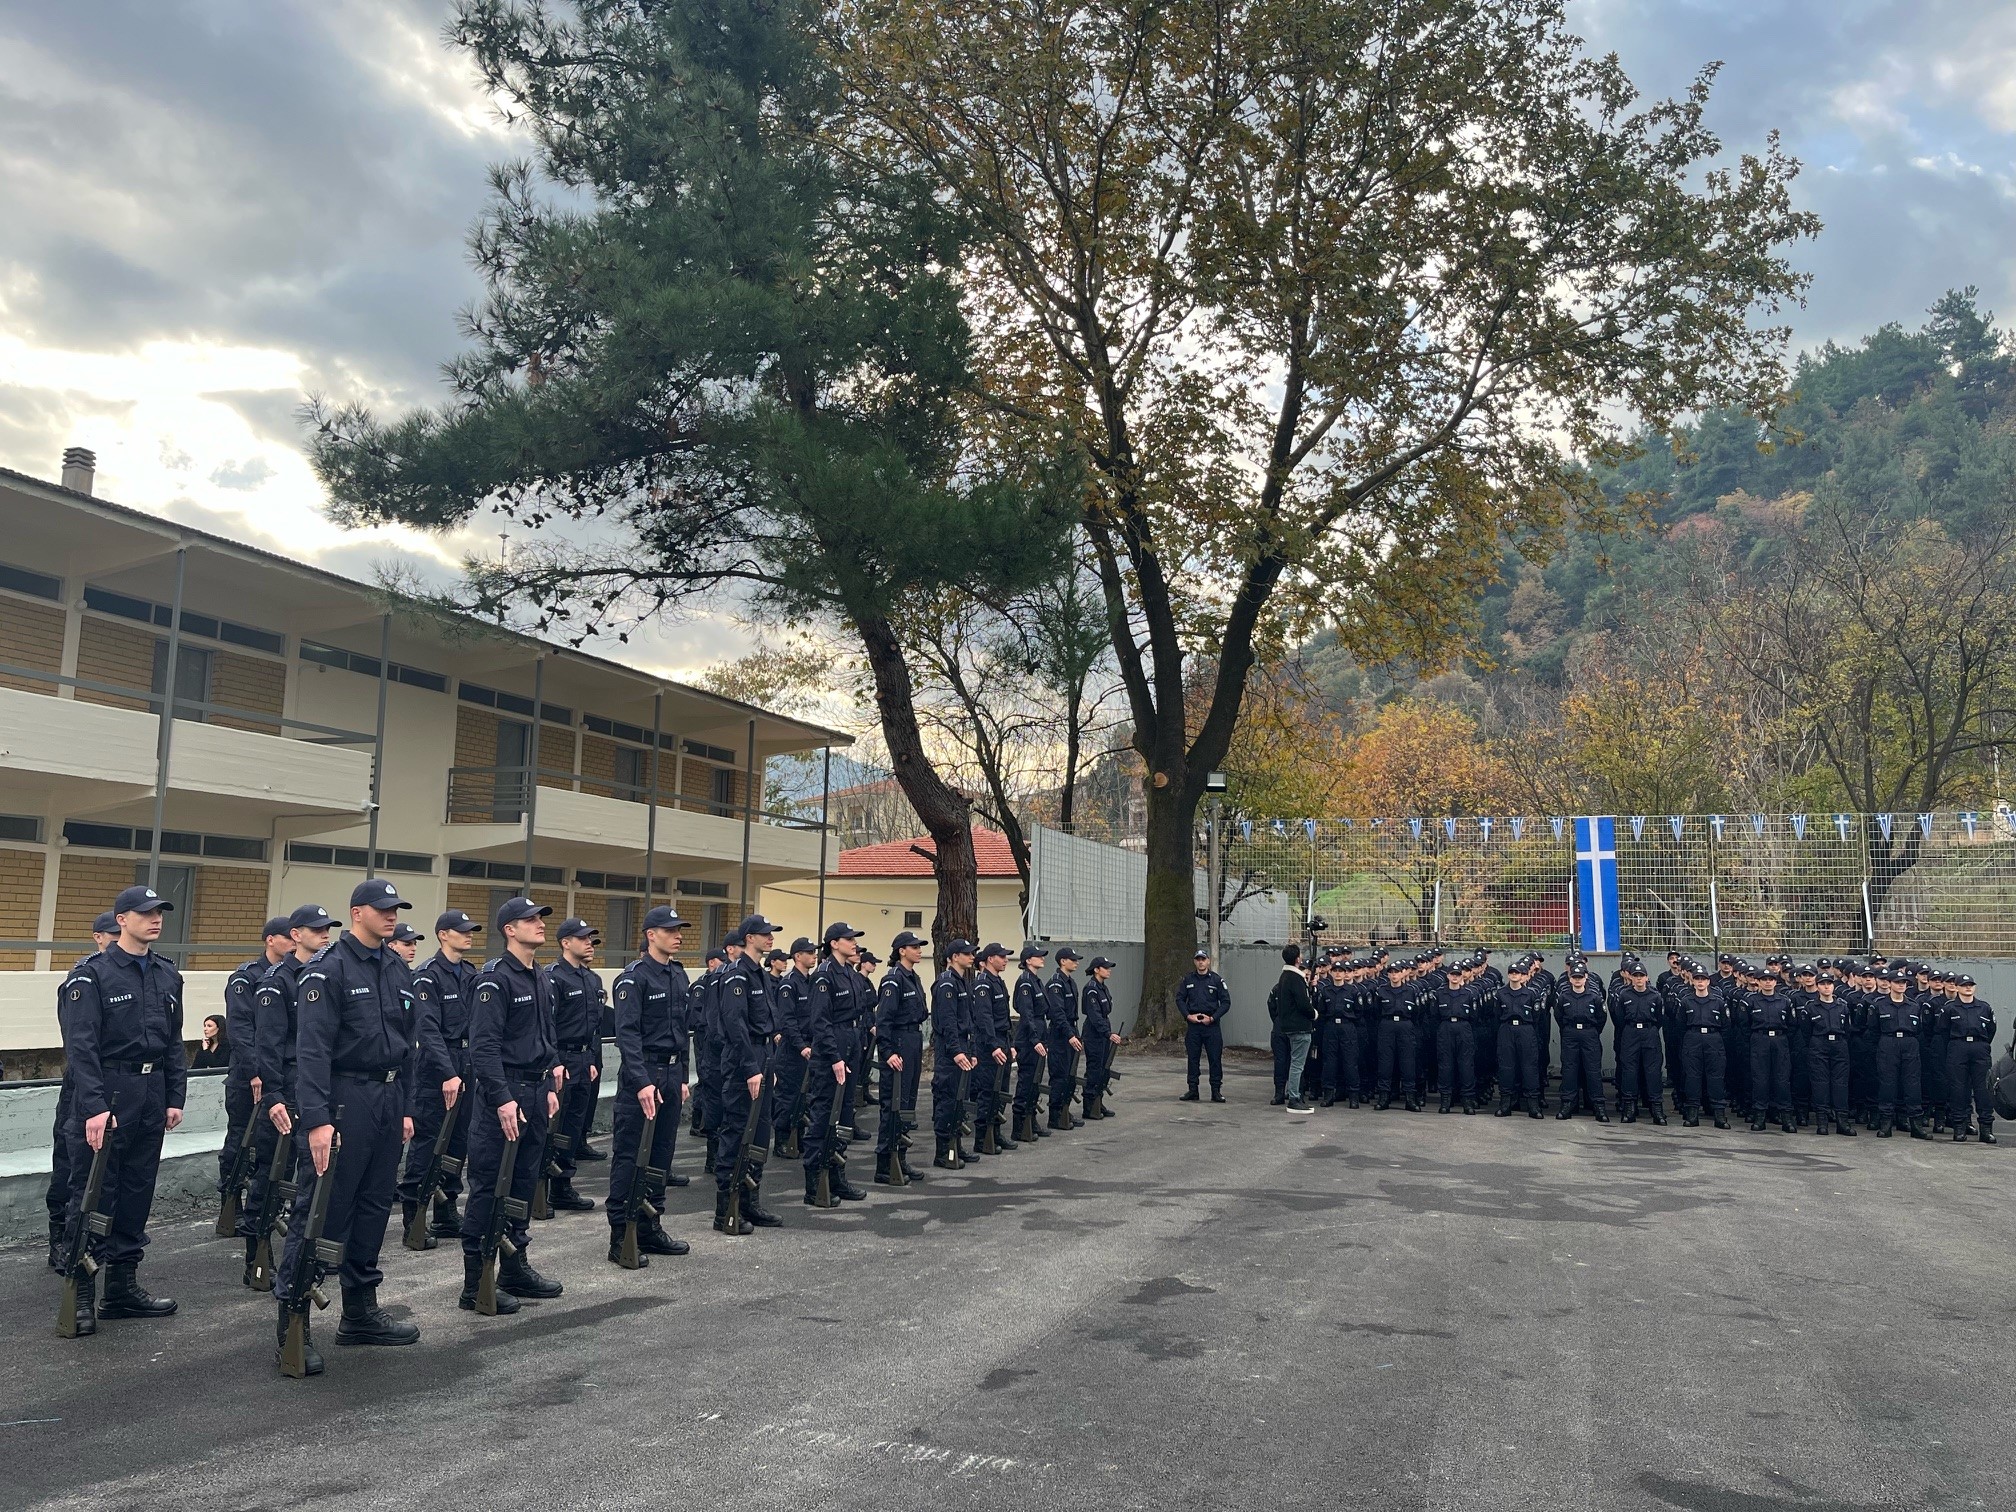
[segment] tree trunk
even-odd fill
[[[1144,972],[1135,1032],[1145,1037],[1175,1038],[1184,1026],[1174,995],[1199,939],[1195,891],[1194,820],[1200,794],[1188,794],[1173,780],[1167,787],[1147,787],[1146,886],[1144,901]]]
[[[938,889],[937,912],[931,927],[935,962],[944,962],[944,944],[955,937],[977,942],[977,866],[971,835],[970,803],[937,773],[925,750],[911,692],[912,683],[902,648],[888,619],[871,614],[857,621],[875,684],[877,706],[894,776],[933,840],[936,853],[934,868]]]
[[[1066,739],[1063,778],[1058,812],[1059,826],[1066,833],[1072,833],[1075,817],[1075,786],[1080,756],[1082,688],[1073,688],[1068,695],[1066,715]]]

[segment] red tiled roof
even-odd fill
[[[837,859],[837,875],[865,877],[910,877],[927,878],[934,875],[929,855],[918,855],[913,845],[935,855],[935,842],[927,835],[880,844],[858,847],[841,852]],[[1019,877],[1010,845],[1002,833],[977,825],[972,830],[978,874],[981,879]]]

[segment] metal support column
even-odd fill
[[[654,694],[651,761],[647,802],[646,849],[643,882],[643,912],[647,914],[654,905],[654,887],[656,824],[660,777],[660,753],[662,741],[662,690]]]
[[[823,751],[821,822],[820,855],[815,935],[823,937],[826,922],[824,918],[828,848],[830,833],[830,798],[831,750],[830,743]]]
[[[545,656],[542,651],[535,660],[533,713],[526,767],[528,788],[525,798],[524,897],[531,894],[535,845],[539,760],[543,719],[543,673]]]
[[[169,776],[176,697],[176,688],[186,574],[187,547],[176,551],[176,564],[157,743],[157,770],[153,810],[152,833],[147,872],[147,886],[158,889],[161,854],[161,833],[165,820],[165,802]]]
[[[381,616],[381,628],[375,738],[371,779],[367,847],[367,877],[376,877],[379,849],[381,799],[387,720],[389,681],[389,656],[391,645],[391,615],[389,611]]]
[[[745,918],[750,911],[749,884],[751,841],[753,821],[756,780],[756,719],[749,720],[746,772],[742,855],[739,887],[742,914]]]
[[[1222,969],[1219,950],[1222,905],[1221,832],[1222,799],[1215,793],[1211,796],[1209,814],[1207,929],[1208,949],[1214,969]]]

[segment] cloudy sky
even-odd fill
[[[52,478],[67,444],[96,449],[103,495],[363,576],[400,561],[442,576],[484,536],[440,540],[392,531],[351,536],[325,522],[294,414],[305,392],[320,392],[394,408],[440,397],[438,366],[458,346],[452,313],[476,292],[462,239],[483,198],[485,164],[519,151],[438,34],[449,0],[0,0],[0,465]],[[1571,0],[1570,17],[1594,47],[1616,51],[1645,90],[1676,92],[1701,62],[1725,60],[1712,118],[1731,147],[1756,146],[1774,126],[1806,166],[1799,196],[1828,223],[1823,239],[1799,252],[1816,283],[1796,326],[1800,344],[1854,339],[1886,320],[1915,323],[1944,288],[1977,283],[1989,307],[2016,315],[2016,8],[1996,0]],[[734,625],[690,623],[634,654],[686,672],[743,648]]]

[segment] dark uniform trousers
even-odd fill
[[[397,1188],[400,1202],[419,1201],[419,1188],[432,1161],[433,1145],[447,1111],[439,1083],[416,1070],[421,1079],[413,1097],[414,1132]],[[470,1128],[479,1110],[465,1041],[451,1042],[448,1049],[463,1085],[458,1097],[458,1115],[446,1153],[466,1163]],[[461,1174],[442,1169],[438,1196],[449,1199],[457,1198],[464,1188]]]
[[[1387,1014],[1380,1017],[1376,1029],[1377,1051],[1377,1093],[1382,1099],[1396,1095],[1412,1096],[1416,1071],[1416,1030],[1411,1019]]]
[[[1879,1116],[1893,1117],[1901,1111],[1909,1120],[1922,1116],[1920,1097],[1920,1044],[1916,1033],[1880,1032],[1877,1044],[1877,1103]]]
[[[1951,1087],[1947,1074],[1949,1037],[1942,1026],[1927,1030],[1920,1054],[1922,1106],[1939,1117],[1951,1104],[1966,1105],[1961,1089]]]
[[[595,1058],[591,1042],[569,1040],[558,1043],[559,1061],[567,1072],[558,1116],[552,1126],[552,1135],[567,1135],[568,1145],[563,1149],[556,1144],[551,1161],[563,1177],[571,1182],[578,1168],[578,1151],[592,1126],[600,1090],[599,1079],[591,1080],[589,1073]]]
[[[227,1131],[218,1156],[220,1192],[231,1174],[248,1123],[255,1111],[249,1078],[241,1084],[227,1073],[224,1090],[224,1102],[227,1119]]]
[[[1201,1060],[1208,1055],[1210,1086],[1214,1092],[1221,1090],[1223,1082],[1223,1033],[1220,1023],[1215,1019],[1208,1024],[1186,1023],[1185,1040],[1188,1086],[1191,1091],[1198,1090]]]
[[[1271,1030],[1270,1035],[1270,1049],[1272,1056],[1275,1093],[1277,1097],[1290,1095],[1291,1091],[1286,1085],[1291,1059],[1291,1043],[1288,1035],[1278,1030]]]
[[[90,1240],[90,1253],[103,1264],[138,1263],[143,1256],[165,1129],[167,1075],[164,1063],[106,1061],[102,1065],[104,1090],[113,1107],[114,1122],[105,1133],[110,1146],[100,1200],[101,1208],[110,1215],[110,1233]],[[73,1100],[66,1141],[72,1178],[66,1202],[68,1224],[82,1222],[82,1204],[94,1153],[85,1139],[84,1121]],[[142,1064],[151,1064],[152,1070],[140,1071]]]
[[[933,1121],[934,1134],[941,1139],[952,1139],[957,1132],[962,1115],[962,1083],[970,1088],[970,1076],[981,1074],[977,1067],[970,1075],[960,1071],[951,1055],[941,1053],[934,1056],[932,1081]]]
[[[1747,1113],[1750,1109],[1755,1095],[1752,1085],[1751,1035],[1746,1025],[1732,1023],[1723,1030],[1725,1038],[1727,1079],[1732,1100],[1739,1109]]]
[[[1728,1092],[1725,1078],[1727,1047],[1721,1028],[1688,1027],[1682,1031],[1680,1066],[1680,1092],[1686,1107],[1697,1116],[1704,1111],[1710,1111],[1719,1116],[1727,1112]]]
[[[1641,1101],[1649,1106],[1658,1107],[1663,1103],[1663,1048],[1659,1026],[1648,1021],[1628,1020],[1619,1024],[1616,1035],[1617,1085],[1620,1103],[1635,1104]]]
[[[1753,1113],[1760,1116],[1768,1112],[1789,1118],[1792,1110],[1790,1074],[1791,1044],[1789,1029],[1752,1029],[1750,1033],[1750,1091]]]
[[[1989,1088],[1991,1049],[1988,1037],[1949,1035],[1946,1063],[1945,1087],[1951,1099],[1950,1123],[1958,1129],[1967,1125],[1970,1105],[1986,1127],[1994,1117]]]
[[[1085,1093],[1089,1096],[1103,1096],[1108,1090],[1114,1048],[1109,1038],[1096,1036],[1084,1037]]]
[[[1564,1109],[1574,1110],[1580,1097],[1586,1096],[1594,1109],[1600,1111],[1604,1108],[1603,1086],[1601,1074],[1602,1048],[1600,1031],[1592,1027],[1563,1027],[1561,1034],[1561,1101]]]
[[[465,1255],[479,1255],[495,1203],[496,1183],[505,1143],[497,1112],[479,1098],[468,1114],[472,1125],[469,1142],[468,1199],[463,1211],[461,1245]],[[528,1213],[533,1191],[544,1157],[549,1124],[547,1071],[506,1068],[506,1086],[519,1108],[520,1132],[509,1195],[526,1204]],[[521,1251],[529,1242],[530,1218],[510,1221],[506,1230]]]
[[[383,1280],[379,1260],[390,1211],[403,1139],[404,1093],[383,1071],[367,1076],[333,1071],[329,1088],[341,1147],[334,1155],[335,1171],[321,1238],[342,1247],[341,1284],[345,1289],[377,1286]],[[317,1182],[309,1150],[308,1131],[297,1119],[293,1135],[295,1168],[300,1177],[274,1289],[275,1297],[287,1301]]]
[[[1357,1099],[1361,1094],[1359,1040],[1359,1027],[1356,1023],[1333,1017],[1326,1017],[1321,1026],[1320,1048],[1323,1092],[1326,1097],[1345,1096]],[[1219,1083],[1217,1064],[1214,1055],[1213,1086],[1215,1091]]]
[[[1017,1079],[1015,1089],[1014,1102],[1018,1111],[1033,1113],[1037,1105],[1040,1089],[1046,1073],[1046,1057],[1031,1049],[1019,1052]],[[1191,1086],[1195,1087],[1196,1053],[1191,1050]],[[1213,1064],[1214,1073],[1213,1082],[1214,1090],[1219,1084],[1217,1077],[1217,1060],[1214,1055]],[[1199,1026],[1192,1025],[1191,1034],[1198,1032]]]
[[[1473,1102],[1476,1097],[1475,1036],[1471,1020],[1445,1017],[1438,1018],[1436,1030],[1436,1062],[1439,1072],[1438,1092],[1443,1099],[1458,1098],[1465,1102]]]
[[[70,1194],[70,1138],[69,1129],[75,1092],[67,1073],[60,1086],[51,1133],[51,1178],[45,1193],[45,1204],[49,1220],[53,1225],[67,1222]]]
[[[281,1137],[269,1116],[276,1099],[269,1096],[262,1100],[257,1113],[252,1170],[237,1229],[237,1236],[247,1238],[258,1237],[255,1232],[257,1217],[263,1206],[275,1148]],[[293,1144],[290,1138],[281,1173],[283,1180],[292,1180],[294,1162]]]
[[[605,1206],[610,1227],[621,1230],[629,1220],[629,1202],[645,1119],[635,1092],[618,1090],[612,1115],[609,1199]],[[650,1084],[656,1087],[659,1101],[650,1148],[643,1165],[661,1173],[669,1172],[684,1108],[681,1093],[685,1083],[671,1064],[660,1062],[645,1062]],[[662,1175],[646,1194],[660,1207],[665,1183]]]
[[[709,1170],[713,1166],[723,1122],[719,1049],[710,1035],[696,1032],[693,1038],[697,1081],[692,1095],[697,1109],[698,1129],[705,1142],[705,1161]]]
[[[834,1081],[831,1062],[821,1062],[816,1050],[810,1062],[802,1062],[807,1083],[808,1120],[801,1147],[801,1164],[810,1173],[844,1152],[852,1118],[851,1102],[856,1080],[853,1069],[857,1056],[857,1032],[852,1026],[836,1024],[834,1032],[850,1074],[844,1090]],[[838,1139],[832,1140],[836,1094],[840,1098]]]
[[[1826,1032],[1816,1028],[1810,1032],[1807,1058],[1809,1083],[1813,1110],[1846,1118],[1851,1114],[1850,1091],[1851,1056],[1849,1035],[1846,1031]]]
[[[923,1049],[922,1024],[903,1026],[895,1031],[895,1051],[902,1056],[904,1064],[898,1078],[900,1085],[899,1105],[906,1127],[915,1127],[915,1114],[921,1078]]]
[[[1077,1071],[1077,1053],[1072,1050],[1068,1038],[1054,1035],[1048,1037],[1048,1067],[1050,1104],[1053,1114],[1068,1108],[1072,1097],[1070,1084]]]
[[[752,1099],[745,1079],[731,1069],[722,1071],[716,1078],[720,1091],[720,1127],[715,1144],[714,1167],[717,1189],[724,1192],[729,1189],[752,1105]],[[760,1159],[772,1141],[772,1112],[775,1099],[774,1088],[764,1087],[771,1095],[761,1098],[761,1107],[751,1139],[752,1158]],[[759,1064],[763,1063],[767,1048],[766,1037],[751,1036]]]
[[[1539,1032],[1536,1024],[1529,1020],[1517,1025],[1505,1023],[1498,1028],[1497,1058],[1501,1097],[1511,1101],[1537,1100],[1544,1095],[1539,1066]]]
[[[992,1123],[997,1115],[997,1090],[1000,1067],[995,1063],[990,1050],[977,1053],[978,1063],[968,1078],[968,1096],[973,1106],[974,1127],[976,1131],[984,1125]]]
[[[900,1148],[906,1127],[899,1104],[898,1089],[909,1067],[915,1064],[908,1053],[897,1047],[906,1037],[902,1030],[889,1037],[891,1042],[880,1047],[881,1091],[875,1150],[878,1156],[890,1154]],[[888,1067],[888,1057],[892,1054],[903,1054],[906,1068],[900,1071]]]
[[[791,1046],[787,1037],[787,1042],[779,1047],[775,1060],[774,1087],[774,1110],[779,1124],[787,1124],[798,1108],[801,1091],[807,1087],[808,1059]]]

